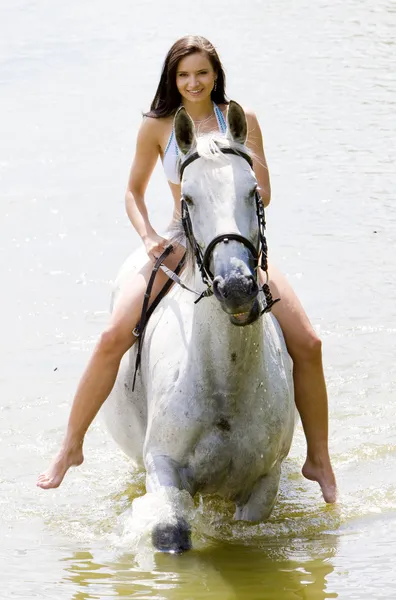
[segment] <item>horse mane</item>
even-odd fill
[[[253,158],[252,153],[246,146],[231,139],[218,132],[209,132],[198,136],[196,145],[183,159],[179,158],[177,166],[178,172],[183,161],[187,159],[190,155],[196,152],[206,161],[217,162],[225,164],[230,162],[230,155],[222,152],[220,148],[231,148],[249,155]],[[188,279],[194,273],[196,264],[195,260],[195,256],[190,244],[186,239],[181,218],[181,214],[178,214],[169,232],[171,237],[170,243],[186,245],[186,250],[185,271]]]

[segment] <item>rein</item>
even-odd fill
[[[163,266],[162,264],[166,258],[173,250],[173,246],[169,244],[157,259],[154,266],[148,283],[144,297],[142,309],[141,318],[139,322],[132,333],[137,339],[137,350],[134,376],[132,386],[132,391],[134,391],[135,387],[137,373],[141,362],[142,348],[145,330],[148,321],[151,315],[162,299],[167,293],[172,285],[174,278],[170,277],[151,305],[149,307],[150,298],[155,279],[159,269]],[[176,272],[171,274],[178,280],[178,274],[181,270],[184,264],[185,258],[185,254],[184,254],[175,271]]]

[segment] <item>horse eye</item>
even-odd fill
[[[257,186],[254,187],[254,188],[250,190],[246,199],[246,200],[250,202],[255,196],[257,190]]]
[[[184,199],[187,205],[189,206],[193,206],[193,201],[191,197],[187,195],[184,195]]]

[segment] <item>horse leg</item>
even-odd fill
[[[149,454],[146,458],[146,488],[148,493],[160,493],[166,505],[164,513],[167,513],[166,521],[161,521],[154,526],[152,533],[152,543],[157,550],[167,553],[181,553],[191,549],[191,530],[189,525],[183,514],[183,509],[181,505],[179,491],[184,489],[178,464],[168,456],[160,455],[154,456]]]
[[[280,476],[280,463],[276,463],[271,472],[266,475],[261,477],[256,483],[248,500],[243,506],[237,506],[234,516],[235,520],[243,520],[255,522],[263,521],[269,518],[274,506],[278,492]]]

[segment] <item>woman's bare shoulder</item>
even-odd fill
[[[140,126],[139,131],[149,136],[155,136],[162,131],[164,126],[164,122],[166,119],[150,117],[148,116],[144,116]]]
[[[260,124],[255,111],[249,107],[243,107],[245,114],[247,122],[249,134],[249,137],[256,138],[261,138],[262,134]]]
[[[173,121],[173,117],[156,118],[145,116],[141,124],[139,131],[139,137],[144,138],[148,141],[155,141],[158,146],[162,149],[164,144],[164,140],[168,137],[172,129]]]
[[[250,107],[243,106],[243,109],[245,113],[246,117],[248,121],[256,121],[257,123],[257,116],[255,111]]]
[[[248,122],[257,122],[257,117],[255,112],[249,107],[244,106],[242,107],[245,113]],[[224,116],[226,116],[228,111],[229,105],[230,104],[219,104],[218,106]]]

